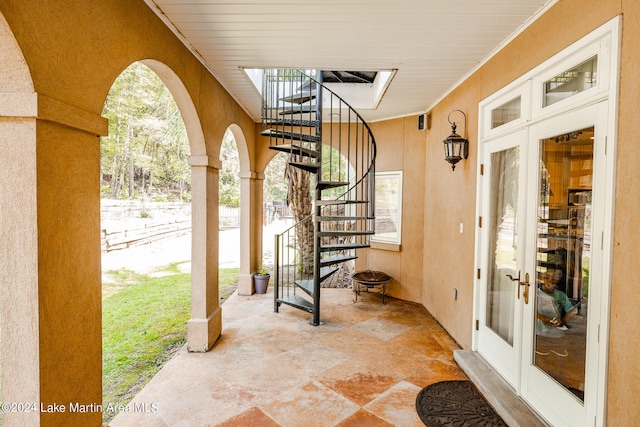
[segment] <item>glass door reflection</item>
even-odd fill
[[[533,359],[535,365],[569,390],[580,400],[584,400],[586,343],[588,307],[591,228],[594,128],[590,127],[545,139],[540,141],[540,154],[537,239],[536,288],[536,329]]]
[[[490,211],[488,228],[489,244],[489,275],[487,283],[486,308],[486,326],[492,330],[511,347],[514,341],[514,319],[517,285],[510,277],[514,278],[519,274],[517,263],[518,239],[518,206],[519,168],[520,148],[518,146],[491,154],[491,170]]]

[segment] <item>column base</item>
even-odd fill
[[[189,319],[187,327],[187,348],[189,352],[207,352],[213,345],[220,336],[222,325],[222,311],[220,305],[205,319]]]
[[[238,279],[238,295],[249,296],[254,293],[253,274],[239,274]]]

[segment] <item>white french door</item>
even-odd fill
[[[482,191],[483,221],[481,236],[481,282],[478,338],[478,350],[488,360],[501,375],[517,389],[520,382],[520,368],[519,363],[522,344],[522,290],[517,288],[525,268],[525,217],[527,158],[527,130],[522,130],[484,144],[483,154],[484,176]]]
[[[600,345],[598,335],[602,311],[602,274],[605,267],[602,240],[604,235],[606,211],[605,179],[607,170],[606,151],[608,116],[608,101],[602,102],[548,119],[531,127],[529,138],[529,156],[536,164],[528,177],[527,235],[534,240],[527,248],[525,259],[525,270],[531,273],[530,290],[530,303],[523,308],[523,335],[521,384],[520,391],[523,397],[554,425],[579,426],[592,425],[596,415]],[[559,319],[560,327],[547,320],[550,316],[546,308],[556,309],[551,315]],[[552,297],[542,289],[550,278],[554,289]],[[566,306],[556,302],[547,304],[559,295]]]
[[[593,425],[597,404],[599,353],[598,333],[602,298],[598,278],[602,275],[604,258],[600,243],[605,223],[606,208],[604,186],[606,171],[605,153],[608,101],[598,103],[552,117],[502,137],[484,142],[481,210],[483,221],[480,237],[480,271],[478,351],[514,388],[523,398],[554,426],[576,426]]]

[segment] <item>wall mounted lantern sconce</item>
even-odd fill
[[[455,170],[455,166],[460,160],[468,158],[469,148],[469,142],[466,138],[467,128],[467,118],[465,113],[460,110],[454,110],[449,113],[448,120],[452,127],[452,134],[443,141],[444,142],[445,160],[451,164],[453,170]],[[464,116],[465,124],[464,134],[465,132],[465,139],[456,133],[457,123],[451,121],[450,117],[453,112],[459,112]]]

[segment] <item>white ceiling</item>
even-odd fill
[[[425,112],[453,87],[556,0],[238,0],[144,0],[203,62],[231,94],[256,121],[260,120],[260,96],[241,68],[288,68],[361,71],[398,70],[376,110],[358,110],[365,120],[374,121]]]

